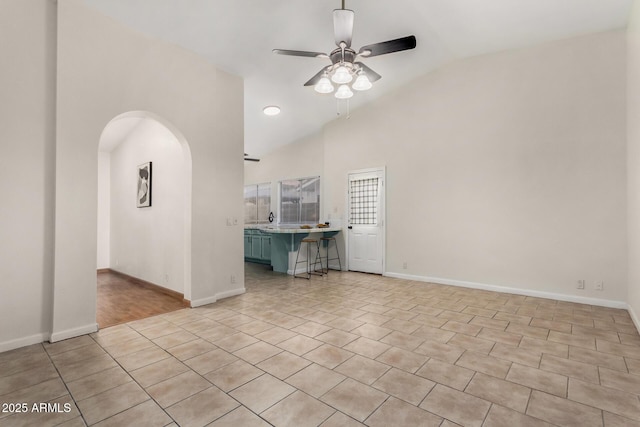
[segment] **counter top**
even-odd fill
[[[342,227],[333,227],[317,228],[303,229],[299,227],[262,227],[258,228],[246,228],[251,229],[258,230],[264,233],[281,234],[298,234],[303,233],[307,234],[312,233],[335,232],[342,231]]]

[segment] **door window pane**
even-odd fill
[[[369,225],[377,225],[378,195],[378,177],[366,179],[350,181],[350,216],[349,218],[350,224]]]

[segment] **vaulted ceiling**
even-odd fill
[[[325,59],[274,55],[273,48],[329,52],[334,49],[332,10],[341,8],[340,0],[84,0],[88,5],[137,31],[181,46],[199,54],[220,68],[243,77],[245,92],[245,152],[258,156],[320,130],[324,124],[337,118],[337,111],[345,112],[347,105],[339,104],[332,95],[319,95],[303,84],[329,62]],[[383,77],[369,91],[355,94],[348,104],[351,110],[450,61],[462,58],[537,44],[549,41],[626,27],[633,0],[346,0],[346,8],[355,11],[353,45],[356,49],[364,45],[415,34],[417,41],[417,49],[362,60]],[[262,112],[263,106],[277,104],[283,109],[279,116],[267,117]]]

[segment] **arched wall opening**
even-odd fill
[[[188,240],[186,256],[191,258],[185,294],[194,307],[244,292],[242,246],[242,226],[226,226],[227,217],[242,217],[243,79],[218,69],[200,56],[158,39],[141,35],[86,7],[83,1],[60,1],[57,9],[58,27],[56,56],[55,173],[55,226],[51,332],[50,340],[54,342],[96,331],[96,298],[97,200],[97,181],[98,145],[102,131],[111,120],[122,113],[142,110],[157,114],[167,121],[159,120],[183,141],[188,141],[192,164],[190,232],[185,233]],[[241,280],[231,284],[231,275]]]
[[[166,120],[153,113],[145,111],[131,111],[116,116],[106,125],[100,137],[98,153],[97,269],[110,269],[143,280],[184,295],[187,300],[191,300],[191,220],[192,164],[190,148],[182,133]],[[137,207],[137,166],[148,162],[152,163],[151,192],[151,207]]]

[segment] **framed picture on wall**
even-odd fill
[[[138,166],[137,191],[137,208],[147,207],[151,207],[152,195],[152,162],[148,162]]]

